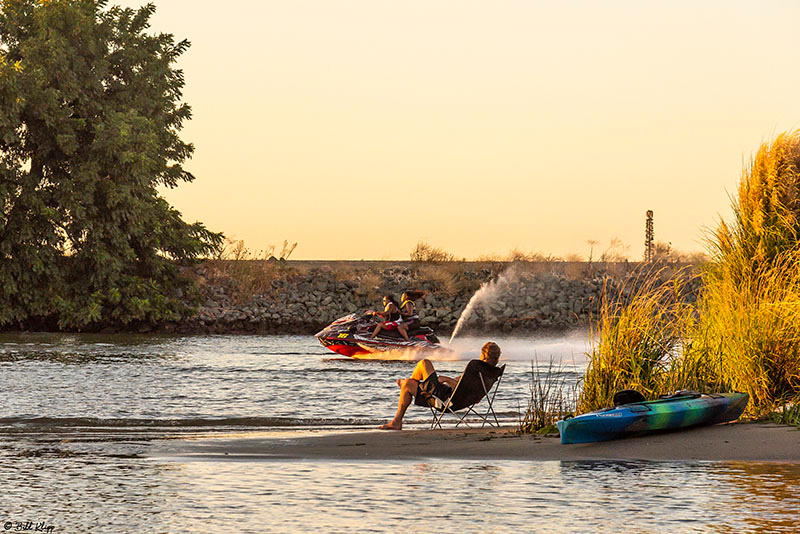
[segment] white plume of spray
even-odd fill
[[[474,309],[479,303],[486,307],[493,303],[501,294],[508,293],[511,286],[517,282],[519,276],[517,267],[513,266],[500,274],[496,279],[483,283],[471,298],[464,310],[462,312],[453,331],[449,342],[451,343],[466,321],[471,316]]]

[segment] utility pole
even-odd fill
[[[653,261],[654,257],[654,238],[653,215],[653,211],[649,209],[646,213],[645,247],[644,259],[647,263]]]

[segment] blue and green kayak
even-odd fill
[[[634,402],[600,410],[565,419],[557,422],[562,444],[584,443],[617,439],[650,432],[672,430],[702,425],[710,425],[734,421],[742,414],[748,404],[749,396],[745,393],[729,393],[704,395],[692,391],[653,401]]]

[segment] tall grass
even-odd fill
[[[752,162],[744,169],[738,191],[738,198],[733,204],[734,220],[730,225],[722,223],[709,244],[718,267],[741,277],[734,282],[746,284],[748,277],[752,277],[754,269],[760,269],[782,253],[797,247],[800,222],[800,130],[780,134],[772,144],[762,144]]]
[[[777,404],[800,396],[800,246],[800,130],[780,134],[773,142],[762,144],[751,163],[744,169],[733,209],[734,218],[730,224],[722,223],[708,244],[714,259],[704,276],[705,293],[700,307],[695,342],[686,361],[706,360],[711,365],[719,386],[749,393],[752,400],[747,411],[752,416],[765,415]]]
[[[653,282],[645,283],[624,302],[604,304],[600,317],[600,342],[593,352],[583,385],[579,410],[584,411],[608,405],[615,390],[627,388],[637,389],[650,397],[669,390],[690,389],[709,392],[733,390],[747,392],[751,399],[746,415],[761,416],[773,411],[778,405],[800,399],[800,191],[800,130],[781,134],[771,143],[764,143],[744,171],[733,206],[733,220],[729,223],[722,222],[707,242],[712,259],[703,271],[703,291],[696,307],[668,299],[670,288]]]
[[[692,345],[683,357],[687,365],[701,364],[712,378],[715,389],[743,391],[750,395],[749,415],[758,416],[773,410],[775,405],[800,396],[800,254],[796,249],[778,254],[769,262],[753,268],[748,277],[739,279],[741,265],[731,269],[718,266],[706,278],[706,286]]]
[[[523,433],[553,433],[558,432],[554,422],[573,412],[576,406],[577,392],[575,386],[567,385],[568,372],[562,365],[558,365],[551,359],[546,368],[539,368],[535,363],[531,361],[530,390],[530,396],[528,406],[524,418],[521,422],[519,430]]]
[[[681,271],[664,280],[664,269],[647,270],[630,280],[620,289],[604,286],[598,320],[598,326],[600,338],[590,354],[579,400],[579,411],[584,412],[611,405],[614,393],[623,389],[636,389],[649,398],[657,397],[670,385],[675,356],[682,350],[695,319],[694,308],[686,302],[692,275],[688,270]]]

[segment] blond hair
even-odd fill
[[[482,347],[481,352],[481,360],[482,360],[492,365],[496,365],[498,362],[501,354],[501,350],[499,346],[495,343],[490,341],[485,343]]]

